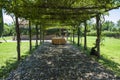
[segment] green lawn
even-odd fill
[[[8,42],[6,43],[0,43],[0,66],[3,66],[4,65],[6,60],[13,58],[16,58],[17,57],[16,44],[15,42]],[[28,42],[22,42],[21,45],[21,55],[25,55],[25,51],[26,53],[29,49],[29,45]]]
[[[102,57],[99,61],[99,62],[109,69],[113,70],[117,75],[120,75],[120,39],[111,38],[107,37],[105,37],[103,41],[102,40],[103,45],[101,45],[101,53]],[[87,47],[89,48],[93,47],[96,39],[96,37],[88,36],[87,39]],[[83,46],[83,44],[84,38],[80,39],[82,43]],[[77,43],[77,38],[75,38],[75,42]]]
[[[115,62],[120,64],[120,39],[111,38],[107,37],[105,37],[105,38],[102,42],[103,45],[101,45],[101,55],[103,55],[114,61],[115,61]],[[95,41],[96,37],[89,37],[91,36],[87,37],[87,46],[90,48],[94,46]],[[83,44],[83,40],[85,39],[82,39],[82,46]]]
[[[4,40],[2,39],[8,40],[12,40],[12,36],[5,36],[7,37],[3,37],[1,38],[0,36],[0,40]]]
[[[4,43],[0,43],[0,77],[3,77],[5,75],[6,77],[6,73],[8,76],[8,74],[13,67],[14,65],[15,67],[18,62],[17,61],[17,55],[16,46],[16,42],[2,42]],[[21,42],[21,56],[24,56],[29,54],[29,42]],[[33,46],[35,46],[35,42],[32,42]]]

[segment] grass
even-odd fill
[[[8,40],[12,40],[12,36],[7,36],[5,37],[0,37],[0,41],[1,40],[5,41],[2,39]]]
[[[5,43],[0,43],[0,78],[4,78],[4,77],[8,76],[8,74],[12,69],[16,68],[19,62],[17,61],[17,57],[16,44],[17,46],[16,42],[3,42]],[[21,57],[23,58],[28,55],[29,55],[29,42],[21,42]],[[35,42],[33,42],[33,46],[35,46]]]
[[[98,62],[99,62],[107,68],[113,71],[113,73],[114,71],[116,75],[120,76],[120,39],[110,38],[109,37],[105,37],[103,41],[102,40],[103,45],[101,45],[101,59],[98,60]],[[95,43],[96,37],[88,36],[87,39],[87,46],[90,51],[91,47],[93,47]],[[81,43],[83,47],[83,43],[84,39],[82,37],[81,42]],[[75,38],[75,42],[77,43],[77,38]]]

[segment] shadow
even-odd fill
[[[103,80],[116,79],[111,71],[107,70],[96,62],[97,61],[94,61],[84,54],[82,53],[76,48],[69,44],[63,45],[58,45],[46,44],[48,45],[44,45],[35,50],[35,52],[29,57],[20,65],[19,64],[20,69],[18,69],[7,79],[10,80],[99,80],[97,79]]]
[[[120,64],[113,61],[107,58],[107,56],[103,55],[101,55],[99,59],[94,56],[91,56],[90,53],[91,49],[89,48],[86,49],[88,50],[84,50],[83,44],[82,46],[81,44],[78,48],[77,43],[73,43],[75,44],[71,44],[81,50],[89,57],[103,65],[105,68],[111,70],[116,76],[120,78]],[[71,42],[71,41],[70,40],[70,42]]]
[[[103,55],[101,55],[101,57],[98,62],[105,66],[106,68],[112,70],[116,75],[120,77],[120,64],[117,63],[109,59]]]
[[[19,61],[18,62],[16,57],[14,57],[9,59],[5,62],[5,66],[2,66],[0,69],[0,79],[5,79],[7,77],[9,77],[7,76],[11,73],[10,72],[14,70],[18,67],[19,63],[23,61],[26,57],[32,53],[33,53],[33,52],[36,48],[34,46],[31,52],[28,51],[24,53],[25,54],[21,56],[21,60]]]

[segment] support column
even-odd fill
[[[41,39],[42,41],[42,35],[41,24],[40,27],[40,44],[42,43]]]
[[[99,58],[100,56],[100,45],[101,33],[101,25],[100,20],[100,16],[99,13],[96,17],[96,25],[97,33],[96,46],[98,54]]]
[[[31,27],[31,21],[29,19],[29,49],[31,53],[32,47],[32,40]]]
[[[21,58],[20,55],[20,31],[19,27],[18,18],[19,17],[15,16],[16,25],[16,29],[17,39],[17,52],[18,56],[17,54],[18,60],[19,62]]]
[[[78,25],[78,41],[77,45],[80,46],[80,27]]]
[[[43,36],[43,44],[44,42],[44,30],[42,30],[43,34],[42,38]]]
[[[75,32],[73,28],[73,45],[75,43],[74,38],[74,32]]]
[[[38,47],[38,25],[36,23],[36,47]]]
[[[85,20],[84,25],[84,50],[88,49],[87,48],[87,39],[86,35],[87,31],[87,22]]]
[[[2,8],[0,6],[0,38],[2,36],[3,28],[4,27],[3,24],[4,24],[3,21],[3,17]]]

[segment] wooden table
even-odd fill
[[[58,45],[62,44],[66,44],[66,40],[64,38],[56,37],[54,38],[52,38],[52,44],[58,44]]]

